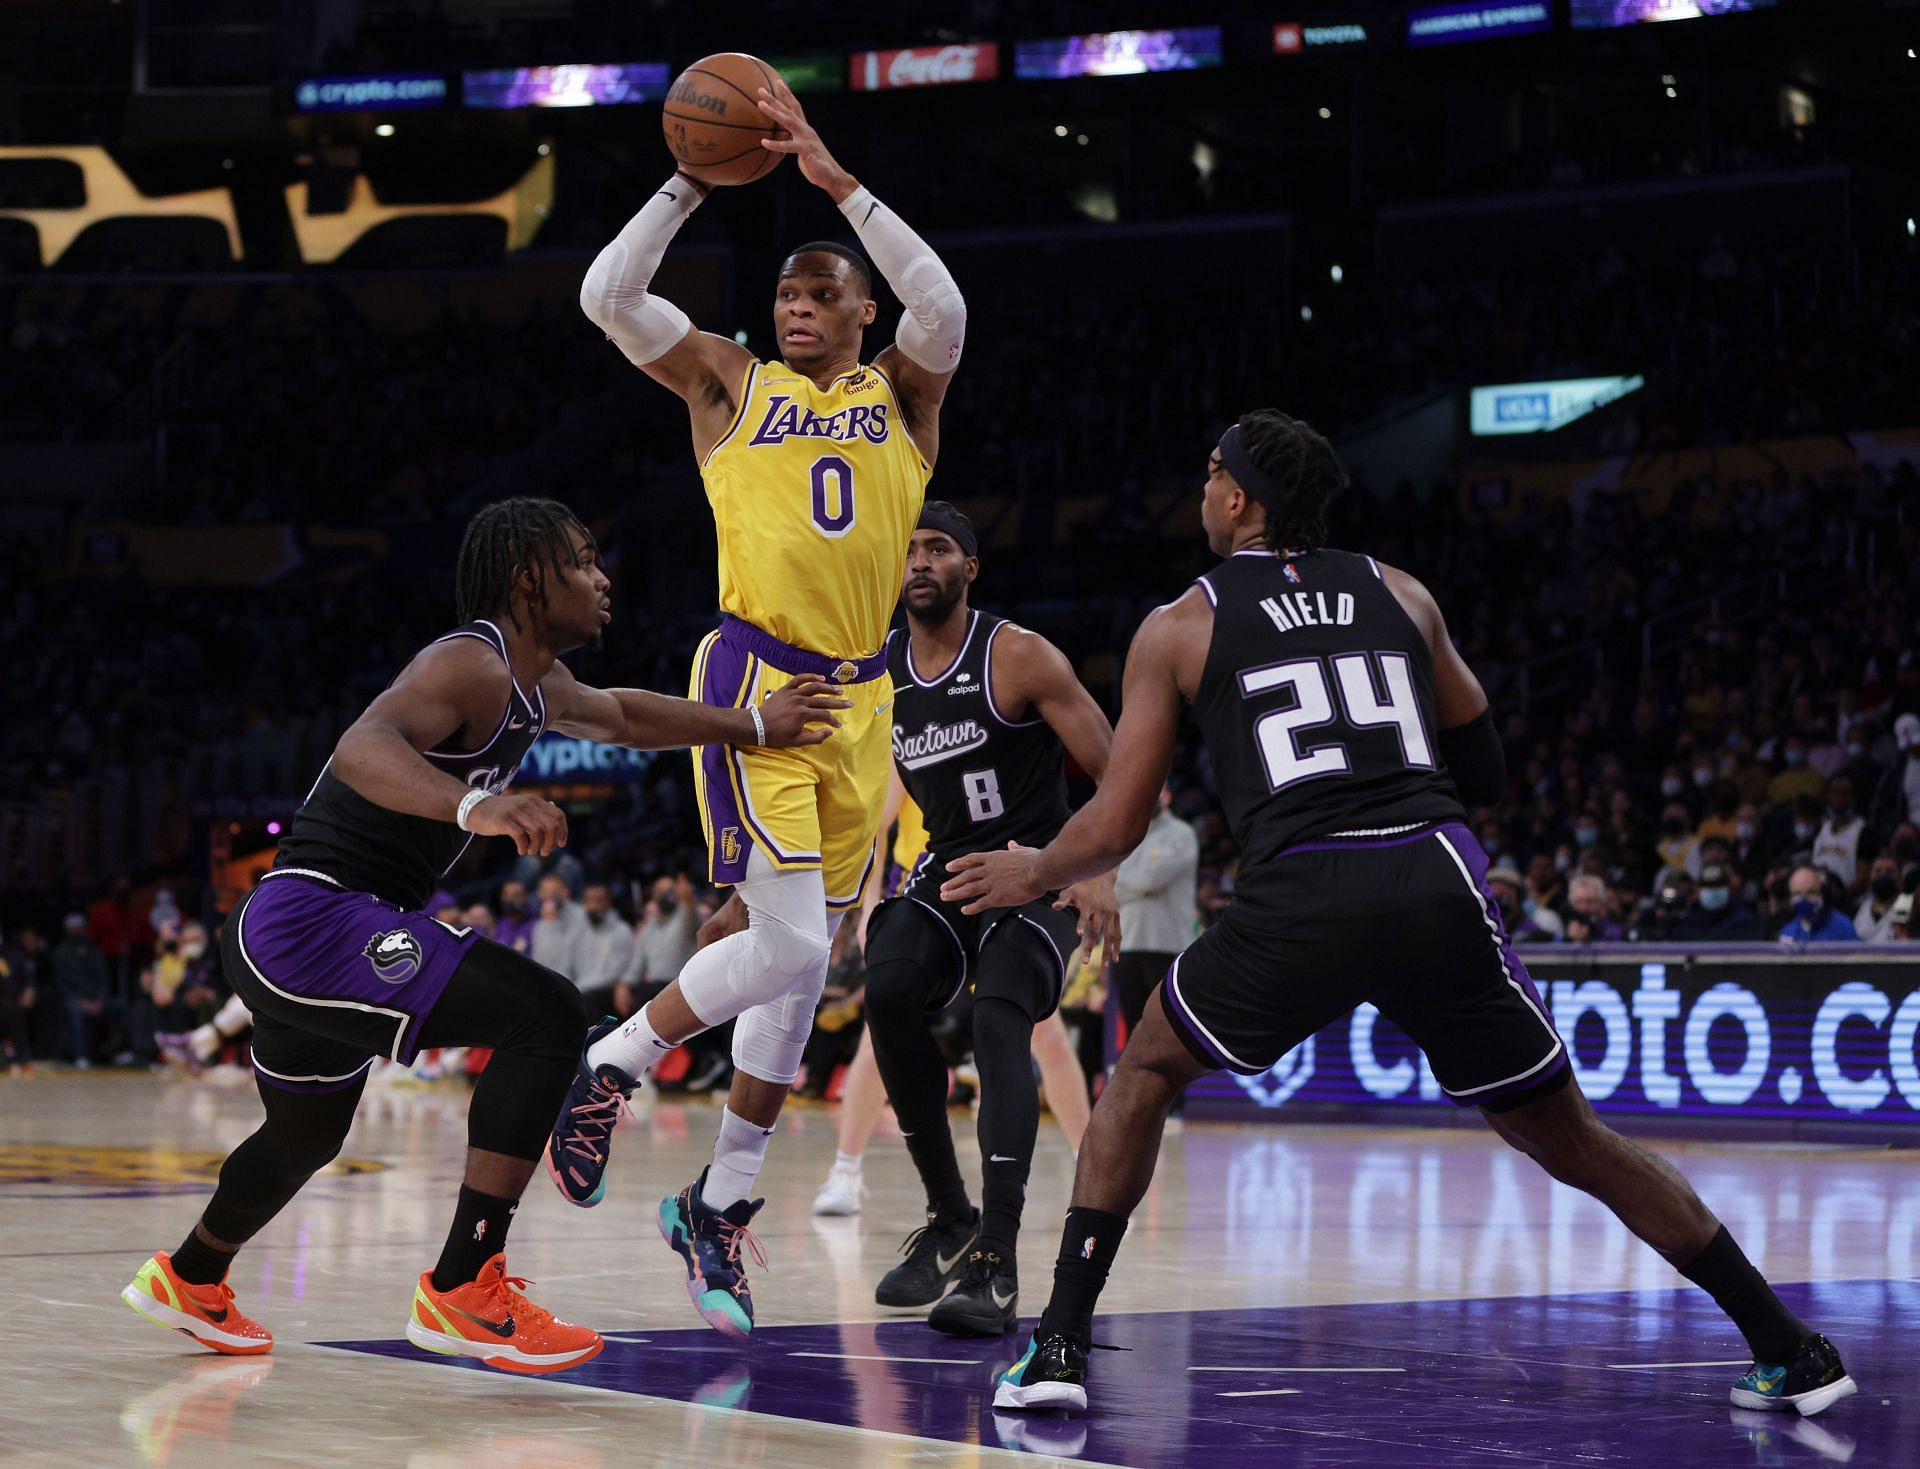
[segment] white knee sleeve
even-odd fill
[[[732,1052],[735,1066],[746,1075],[787,1086],[796,1079],[806,1045],[811,1035],[821,986],[817,983],[807,990],[798,989],[740,1014],[735,1025]]]
[[[762,877],[751,874],[739,890],[749,913],[749,928],[697,953],[680,974],[680,988],[686,1003],[708,1027],[716,1026],[751,1009],[792,995],[803,996],[809,1017],[824,984],[830,950],[823,881],[818,871]]]

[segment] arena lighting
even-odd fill
[[[1494,4],[1456,4],[1410,9],[1405,14],[1406,42],[1410,47],[1448,44],[1542,32],[1552,29],[1551,9],[1546,0],[1518,0],[1514,3]]]
[[[526,107],[578,107],[639,104],[663,99],[671,80],[671,70],[666,62],[607,64],[574,64],[468,71],[462,73],[462,102],[466,108],[511,109]]]
[[[373,128],[375,135],[384,138],[395,136],[396,130],[392,124],[382,123]]]
[[[1598,408],[1645,386],[1644,376],[1636,374],[1475,387],[1470,391],[1470,429],[1476,437],[1555,431]]]
[[[1222,30],[1216,26],[1160,30],[1116,31],[1015,44],[1015,76],[1022,79],[1111,76],[1216,67],[1222,64]]]
[[[0,159],[59,159],[75,164],[81,170],[85,203],[71,208],[0,209],[0,217],[24,220],[35,227],[42,266],[56,263],[86,227],[103,219],[150,216],[200,216],[224,226],[232,259],[240,258],[240,239],[231,194],[225,187],[156,197],[143,195],[101,146],[76,147],[0,147]]]

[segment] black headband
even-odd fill
[[[956,511],[949,507],[929,503],[924,506],[916,529],[936,531],[949,537],[970,557],[978,557],[978,539],[970,523]]]
[[[1218,450],[1222,464],[1246,493],[1268,510],[1275,510],[1286,495],[1285,486],[1256,467],[1242,442],[1240,425],[1236,423],[1228,428],[1219,442]]]

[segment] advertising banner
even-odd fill
[[[302,113],[349,111],[382,111],[434,108],[444,105],[450,96],[447,77],[437,71],[307,77],[296,82],[293,95],[295,110]]]
[[[463,105],[469,108],[510,109],[529,107],[580,107],[604,105],[630,105],[663,99],[672,77],[667,62],[612,64],[582,64],[467,71],[463,73]]]
[[[1222,62],[1222,31],[1218,26],[1160,30],[1117,31],[1015,44],[1015,75],[1021,79],[1030,79],[1125,75],[1216,67]]]
[[[1761,943],[1683,951],[1617,945],[1520,949],[1574,1064],[1579,1084],[1601,1114],[1853,1124],[1920,1130],[1920,945],[1840,946],[1789,952]],[[1300,1044],[1269,1071],[1253,1078],[1215,1072],[1189,1089],[1190,1115],[1204,1115],[1209,1104],[1239,1112],[1298,1112],[1318,1104],[1377,1107],[1394,1114],[1453,1108],[1418,1048],[1369,1004]]]
[[[1459,4],[1411,9],[1406,12],[1406,40],[1409,47],[1456,43],[1542,32],[1551,29],[1551,12],[1546,0],[1528,0],[1528,3],[1486,4]]]
[[[922,47],[853,53],[849,62],[849,78],[852,89],[868,91],[977,82],[995,79],[999,74],[999,47],[990,41],[933,47]]]

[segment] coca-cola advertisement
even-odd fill
[[[994,80],[999,74],[999,47],[993,42],[981,42],[854,53],[850,60],[850,86],[855,90],[879,90]]]

